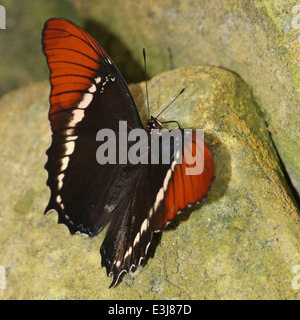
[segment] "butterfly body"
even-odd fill
[[[46,57],[50,71],[50,81],[51,85],[49,119],[52,131],[52,142],[47,152],[48,159],[45,167],[48,172],[47,184],[52,192],[45,213],[53,209],[58,212],[58,222],[67,225],[72,234],[79,232],[93,237],[110,221],[107,233],[100,250],[102,266],[106,267],[107,273],[113,275],[112,286],[117,282],[121,273],[130,271],[133,266],[138,266],[146,255],[154,232],[162,231],[168,223],[173,220],[177,213],[185,208],[202,200],[207,194],[214,176],[213,158],[206,144],[202,142],[202,148],[199,138],[193,133],[189,142],[182,144],[182,153],[192,155],[192,149],[200,150],[204,161],[204,167],[201,174],[189,177],[185,172],[189,166],[184,159],[179,165],[173,142],[168,147],[167,164],[161,161],[164,151],[160,136],[163,128],[162,123],[152,116],[144,128],[134,101],[122,76],[109,57],[93,38],[77,25],[65,19],[53,18],[45,22],[42,38],[43,51]],[[95,137],[102,128],[108,130],[117,136],[116,142],[115,161],[99,164],[96,155],[106,142]],[[139,155],[142,160],[138,164],[128,161],[130,153],[134,147],[134,142],[121,140],[134,129],[143,130],[147,147]],[[151,145],[152,140],[158,141],[159,154],[157,163],[151,163],[153,152]],[[126,122],[126,135],[120,129],[120,121]],[[153,131],[159,132],[155,140]]]

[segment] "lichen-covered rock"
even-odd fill
[[[100,264],[99,248],[104,237],[105,230],[93,239],[77,235],[71,236],[65,226],[56,224],[57,216],[54,212],[44,217],[43,212],[49,197],[49,191],[46,187],[46,172],[43,168],[46,158],[45,152],[50,142],[50,131],[47,117],[48,107],[49,84],[45,83],[21,89],[4,96],[0,102],[0,156],[1,166],[0,185],[0,264],[6,268],[6,289],[0,291],[0,298],[7,299],[129,299],[241,299],[298,299],[300,292],[292,287],[293,277],[292,268],[300,263],[299,215],[285,180],[265,124],[248,88],[238,76],[222,69],[207,67],[189,67],[163,73],[149,81],[149,94],[151,113],[155,115],[184,87],[185,91],[161,116],[161,120],[178,120],[183,128],[205,128],[205,137],[215,157],[216,177],[208,197],[199,207],[183,215],[162,234],[159,244],[153,247],[146,266],[138,268],[134,273],[126,274],[118,286],[108,290],[110,282]],[[144,82],[130,87],[144,118],[146,114]]]
[[[300,129],[300,110],[299,106],[300,86],[299,60],[300,44],[298,11],[293,8],[300,3],[296,0],[283,1],[263,0],[248,0],[244,1],[228,0],[148,1],[129,0],[125,2],[121,0],[115,0],[112,6],[111,1],[92,1],[76,0],[75,4],[82,15],[89,20],[93,19],[119,37],[124,45],[129,49],[136,61],[142,62],[141,48],[146,47],[148,54],[148,69],[151,75],[156,75],[163,71],[178,67],[193,65],[206,65],[219,66],[237,73],[250,87],[253,91],[254,96],[263,113],[273,140],[294,185],[300,194],[300,149],[299,145]],[[97,39],[101,42],[102,32]]]

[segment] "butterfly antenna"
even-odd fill
[[[147,77],[146,59],[146,53],[145,48],[143,48],[143,52],[144,64],[145,77],[146,91],[147,106],[148,114],[148,120],[150,117],[149,103],[148,96],[148,92]]]
[[[182,88],[181,90],[171,102],[154,118],[158,119],[158,118],[171,104],[184,92],[185,88]]]

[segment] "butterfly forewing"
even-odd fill
[[[60,19],[54,18],[46,21],[42,35],[42,43],[43,51],[46,57],[50,72],[51,91],[50,100],[51,107],[49,113],[51,121],[51,115],[61,111],[66,112],[66,110],[85,110],[97,94],[98,98],[98,105],[103,113],[105,109],[110,108],[110,114],[114,114],[119,119],[126,120],[131,128],[143,127],[133,99],[127,86],[123,78],[112,61],[101,47],[91,36],[78,26],[72,22],[65,19]],[[79,119],[84,112],[76,112],[77,119]],[[99,127],[104,124],[100,122]],[[118,107],[122,104],[122,108]]]
[[[51,87],[49,117],[52,130],[52,143],[47,152],[48,160],[45,166],[49,174],[47,183],[51,190],[51,197],[46,210],[55,209],[59,214],[59,222],[65,223],[72,233],[78,231],[92,235],[96,234],[111,217],[110,212],[114,205],[109,203],[109,191],[113,182],[120,172],[120,168],[112,165],[99,165],[96,160],[96,152],[101,142],[97,142],[95,138],[98,131],[103,128],[108,128],[117,133],[119,128],[119,120],[126,120],[130,127],[142,127],[136,107],[129,91],[122,77],[108,56],[90,35],[70,21],[62,19],[50,19],[45,23],[42,40],[43,50],[49,66]]]

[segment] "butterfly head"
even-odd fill
[[[146,127],[147,130],[150,134],[152,129],[158,129],[160,131],[163,127],[162,123],[156,118],[152,116],[151,117],[151,118],[147,120]]]

